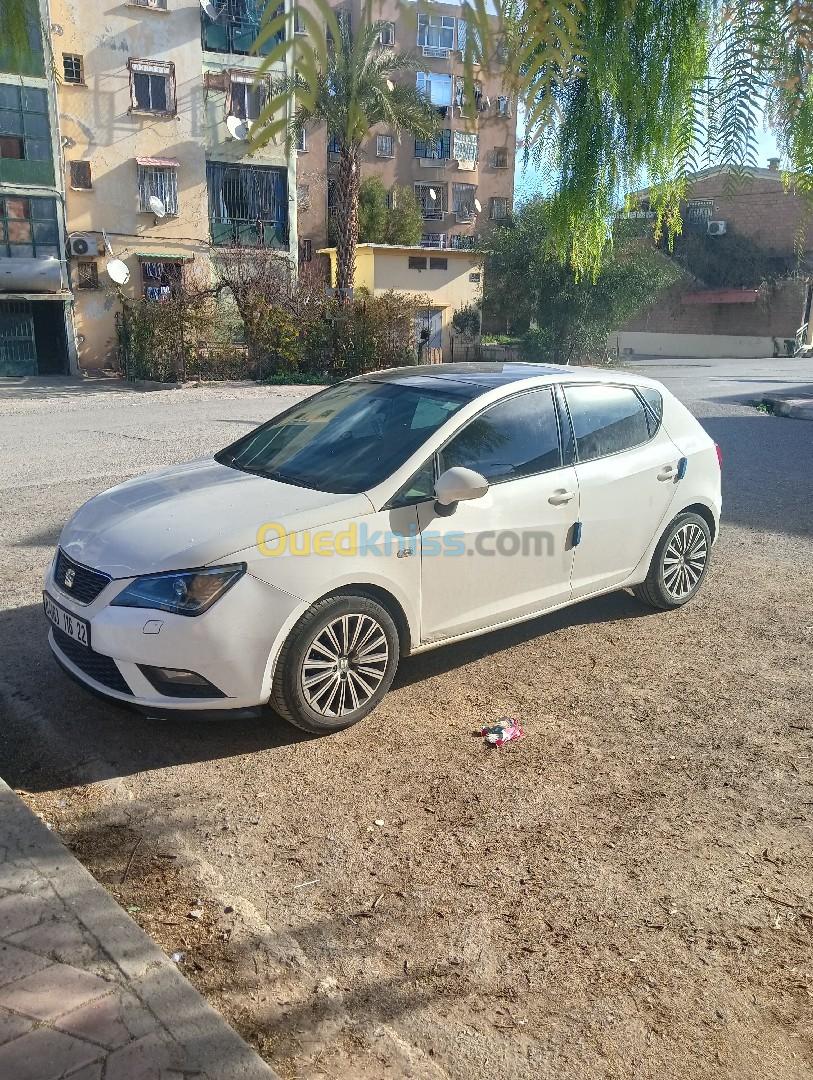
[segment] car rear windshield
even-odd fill
[[[282,482],[335,493],[360,493],[377,485],[399,468],[435,431],[468,402],[485,390],[482,386],[429,378],[411,382],[360,380],[340,384],[310,398],[263,425],[214,456],[218,463]]]

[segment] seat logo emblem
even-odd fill
[[[64,583],[67,588],[72,588],[75,580],[75,571],[73,568],[69,568],[65,571],[64,578]]]

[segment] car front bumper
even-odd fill
[[[204,614],[192,618],[148,609],[109,606],[111,601],[133,579],[113,580],[91,604],[81,605],[56,584],[51,566],[44,580],[45,591],[63,608],[91,625],[90,648],[77,644],[50,625],[49,644],[56,660],[67,674],[93,693],[148,713],[209,713],[256,712],[269,700],[274,659],[285,635],[307,605],[301,600],[246,574]],[[190,697],[188,687],[180,697],[159,692],[140,666],[191,671],[204,677],[222,696]]]

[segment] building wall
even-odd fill
[[[449,360],[451,352],[452,318],[455,311],[467,305],[481,303],[483,273],[482,256],[476,252],[460,251],[435,251],[418,247],[395,247],[361,244],[357,250],[355,288],[365,288],[375,295],[392,291],[428,299],[427,307],[442,310],[442,340],[443,360]],[[426,258],[427,270],[410,269],[409,262],[411,257]],[[332,247],[328,252],[331,264],[331,282],[336,283],[336,252]],[[428,262],[433,259],[447,261],[444,269],[428,269]]]
[[[753,177],[734,178],[727,174],[719,173],[694,182],[687,197],[691,200],[713,200],[712,220],[726,220],[729,230],[750,238],[767,250],[781,254],[793,253],[805,214],[805,208],[798,195],[785,189],[779,170],[760,169]],[[802,247],[806,248],[810,245],[804,240]]]
[[[70,300],[64,242],[65,224],[63,177],[60,165],[60,146],[56,84],[49,62],[47,43],[41,28],[49,26],[50,16],[48,0],[28,0],[32,49],[22,56],[15,56],[0,41],[0,83],[15,92],[30,87],[46,94],[49,135],[39,141],[47,143],[45,151],[38,160],[0,156],[0,197],[44,197],[56,201],[56,234],[51,245],[53,257],[59,259],[59,270],[46,275],[54,292],[46,293],[29,292],[39,279],[44,280],[38,269],[42,262],[38,255],[30,259],[6,258],[5,235],[2,246],[3,271],[0,275],[0,301],[8,302],[12,296],[31,306],[36,346],[36,373],[42,374],[65,374],[76,369],[76,354],[72,334],[68,334],[70,323]],[[0,374],[10,373],[11,369],[0,365]]]
[[[377,174],[388,188],[398,185],[411,188],[415,182],[432,182],[448,185],[450,206],[452,183],[474,184],[483,210],[474,224],[457,223],[451,211],[441,220],[426,221],[426,232],[472,236],[488,228],[490,201],[493,196],[506,197],[510,207],[513,202],[516,147],[516,107],[512,100],[510,117],[497,115],[497,97],[505,93],[499,71],[488,72],[475,68],[474,76],[482,83],[482,100],[489,99],[491,104],[481,111],[473,107],[465,110],[466,117],[456,105],[449,108],[447,117],[440,121],[441,128],[477,132],[479,136],[478,166],[473,172],[460,170],[454,160],[446,161],[440,168],[423,166],[415,156],[414,138],[406,132],[396,137],[395,156],[389,159],[376,157],[376,134],[397,134],[381,126],[372,129],[362,148],[362,178]],[[327,154],[327,136],[323,125],[308,132],[307,151],[298,153],[297,181],[301,190],[306,185],[309,205],[302,205],[301,196],[298,217],[300,238],[311,238],[314,252],[327,242],[327,181],[332,169]],[[434,3],[429,7],[415,3],[398,4],[393,0],[382,0],[374,8],[374,18],[393,22],[395,30],[395,50],[415,53],[419,70],[463,76],[464,66],[459,50],[453,50],[449,58],[423,57],[417,43],[417,13],[421,12],[461,18],[464,9],[458,4]],[[336,3],[336,7],[351,8],[351,26],[356,29],[361,18],[361,2],[353,0],[352,5]],[[506,147],[507,168],[496,168],[492,162],[495,147]],[[417,78],[414,71],[396,77],[414,86]]]
[[[99,0],[52,0],[52,43],[56,63],[61,69],[63,52],[83,56],[84,85],[61,84],[60,107],[66,176],[72,160],[91,162],[93,190],[67,190],[67,232],[91,234],[100,240],[103,229],[107,234],[115,256],[128,264],[131,279],[122,291],[129,297],[140,296],[142,289],[140,256],[175,256],[197,266],[208,266],[210,234],[206,160],[287,167],[289,171],[290,250],[296,253],[295,162],[289,162],[283,141],[252,154],[249,143],[231,138],[226,127],[226,93],[207,88],[205,73],[256,69],[262,61],[255,57],[203,51],[201,39],[201,9],[199,0],[169,0],[165,9]],[[99,243],[99,289],[75,289],[75,325],[83,368],[94,369],[114,364],[117,351],[115,317],[120,308],[117,291],[103,270],[108,257]],[[176,113],[164,116],[133,111],[128,58],[168,61],[175,65]],[[172,159],[178,161],[178,214],[160,219],[139,210],[137,157]],[[77,260],[71,260],[75,277]]]

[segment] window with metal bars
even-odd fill
[[[217,18],[212,18],[201,8],[202,44],[205,51],[243,55],[257,54],[268,55],[285,37],[283,28],[255,50],[255,43],[258,39],[265,4],[263,0],[213,0]],[[283,10],[280,6],[275,15]]]
[[[468,184],[453,184],[452,189],[452,209],[459,219],[471,220],[475,216],[476,210],[474,204],[474,200],[476,196],[476,185]]]
[[[208,162],[207,167],[210,224],[213,244],[220,246],[272,247],[287,244],[288,234],[288,214],[287,169],[273,166],[233,165],[224,163]]]
[[[509,211],[509,201],[507,197],[492,197],[490,201],[490,218],[493,220],[502,220],[508,217]]]
[[[414,188],[416,199],[421,209],[424,219],[440,219],[448,212],[448,185],[442,184],[415,183]]]
[[[73,270],[75,277],[75,287],[78,289],[96,289],[99,287],[98,266],[95,261],[91,262],[78,262],[74,265]]]
[[[63,53],[63,78],[65,83],[80,84],[84,83],[83,58],[80,54],[71,54]]]
[[[492,153],[492,164],[495,169],[508,169],[508,151],[507,147],[496,147]]]
[[[383,158],[392,158],[394,155],[394,137],[390,135],[380,134],[376,136],[376,156]]]
[[[152,259],[147,257],[142,257],[140,261],[143,295],[147,300],[158,301],[169,299],[173,292],[179,288],[183,281],[184,260],[180,258],[175,259],[171,258]]]
[[[73,190],[92,190],[92,180],[91,163],[87,161],[76,160],[69,163],[70,169],[70,185]]]
[[[167,11],[167,0],[127,0],[128,4],[149,9]]]
[[[130,59],[129,64],[130,73],[131,109],[140,112],[151,112],[163,114],[174,114],[176,110],[175,79],[175,65],[171,62],[136,59]]]
[[[341,151],[341,141],[338,134],[331,133],[329,136],[327,149],[329,155],[339,155]]]
[[[381,30],[379,34],[379,45],[387,47],[391,47],[395,45],[395,28],[393,22],[387,22]]]
[[[138,164],[138,173],[139,212],[152,213],[149,201],[151,197],[157,197],[163,204],[167,215],[174,216],[178,214],[178,198],[177,169],[173,167],[145,165]]]
[[[300,262],[308,262],[312,261],[312,239],[308,238],[303,238],[300,247]]]
[[[451,155],[451,130],[447,129],[427,139],[415,139],[415,158],[440,160],[449,159]]]

